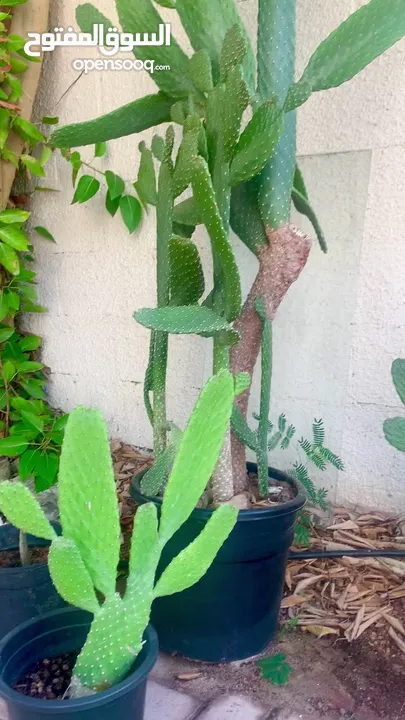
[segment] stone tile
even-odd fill
[[[147,691],[145,716],[145,720],[178,720],[191,720],[197,717],[198,713],[202,706],[199,700],[161,685],[153,681],[149,681]],[[246,716],[242,720],[250,720],[250,717]],[[256,717],[252,716],[252,720]]]
[[[260,720],[264,719],[268,712],[257,705],[252,703],[247,697],[234,695],[223,696],[212,702],[207,709],[198,716],[198,720]]]
[[[8,720],[8,714],[6,705],[4,701],[0,699],[0,720]]]

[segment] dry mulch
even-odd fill
[[[129,546],[132,533],[136,505],[130,496],[130,482],[132,477],[153,464],[153,456],[146,451],[141,450],[117,440],[113,440],[110,444],[114,473],[116,480],[120,517],[121,527],[123,538],[121,550],[121,560],[127,560],[129,555]]]
[[[329,635],[344,639],[351,643],[361,638],[378,652],[388,657],[399,656],[402,665],[405,661],[405,559],[373,558],[343,558],[326,560],[290,561],[286,575],[286,592],[282,602],[282,612],[284,621],[290,624],[296,623],[300,629],[318,637]],[[370,549],[405,549],[404,522],[380,512],[356,513],[343,508],[336,508],[333,520],[327,529],[312,531],[311,549],[335,550]]]

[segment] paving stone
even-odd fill
[[[197,717],[202,705],[199,700],[161,685],[153,681],[149,681],[147,691],[146,701],[145,720],[177,720],[192,720]],[[247,717],[242,720],[251,720]]]
[[[8,720],[8,716],[7,709],[6,705],[4,701],[0,699],[0,720]]]
[[[267,711],[257,705],[252,703],[247,697],[232,695],[223,696],[212,702],[205,711],[198,716],[198,720],[263,720],[268,714],[268,709]]]

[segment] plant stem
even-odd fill
[[[265,305],[261,296],[256,299],[255,308],[263,324],[261,352],[261,384],[260,407],[260,417],[258,431],[258,447],[257,451],[258,467],[258,480],[260,493],[262,497],[267,498],[269,487],[268,476],[268,457],[267,453],[268,431],[268,421],[270,410],[271,382],[272,378],[272,325],[267,319]]]
[[[19,550],[21,563],[22,567],[30,565],[30,553],[28,545],[27,538],[26,534],[20,530],[19,535]]]

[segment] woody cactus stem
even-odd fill
[[[257,297],[255,303],[255,309],[263,325],[261,352],[261,383],[260,406],[258,434],[258,447],[257,451],[258,465],[258,478],[260,493],[262,497],[267,497],[269,488],[268,477],[268,458],[267,454],[268,434],[268,420],[270,412],[271,381],[272,379],[272,326],[267,318],[265,305],[262,297]]]
[[[240,344],[231,351],[231,370],[242,369],[252,375],[257,360],[261,342],[261,321],[255,310],[256,297],[261,296],[261,302],[269,320],[273,320],[277,309],[290,286],[298,277],[306,262],[310,246],[303,236],[288,226],[294,175],[296,164],[296,112],[285,114],[283,132],[274,153],[259,177],[254,180],[259,212],[269,243],[257,247],[259,270],[254,284],[236,326],[241,338]],[[284,104],[289,87],[294,83],[295,63],[295,0],[259,0],[257,53],[258,75],[258,94],[260,103],[274,95]],[[232,441],[232,451],[235,491],[240,492],[246,488],[246,446],[234,435]],[[245,419],[248,411],[249,389],[238,400],[238,405]],[[290,242],[294,247],[288,248]]]

